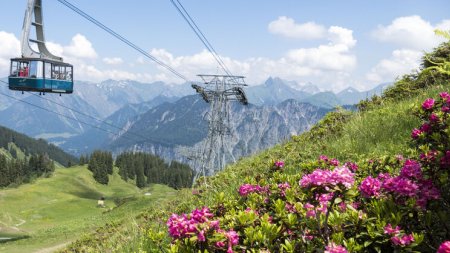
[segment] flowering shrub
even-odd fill
[[[437,252],[438,253],[450,253],[450,241],[446,241],[442,243],[439,248]]]
[[[448,174],[450,166],[449,119],[450,95],[441,92],[439,100],[430,98],[422,103],[417,113],[423,123],[411,133],[413,147],[420,151],[420,155],[414,159],[398,155],[391,158],[373,159],[356,163],[350,161],[343,163],[336,159],[322,155],[315,161],[301,167],[304,173],[289,174],[282,168],[295,166],[278,160],[269,165],[268,174],[260,177],[246,179],[245,182],[235,188],[236,196],[227,196],[222,193],[218,193],[216,200],[211,202],[208,208],[197,209],[186,215],[172,214],[167,223],[172,242],[171,250],[187,252],[274,252],[399,252],[403,251],[436,252],[450,252],[450,231],[448,194],[449,190]]]
[[[242,196],[246,196],[251,193],[257,193],[266,191],[267,190],[258,185],[244,184],[239,189],[239,194]]]

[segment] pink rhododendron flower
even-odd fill
[[[266,189],[258,185],[244,184],[240,186],[239,190],[239,194],[242,196],[246,196],[251,193],[255,193],[264,192]]]
[[[288,182],[284,182],[286,183],[278,184],[278,188],[281,190],[286,190],[290,188],[290,184]]]
[[[314,239],[314,236],[310,234],[311,231],[307,229],[306,230],[305,228],[304,233],[302,236],[303,239],[306,240],[310,241]]]
[[[334,158],[330,161],[330,165],[335,166],[339,166],[339,161],[337,159]]]
[[[445,113],[448,113],[450,111],[450,107],[445,105],[443,107],[442,105],[441,111]]]
[[[437,251],[437,253],[450,253],[450,241],[446,241],[444,242],[440,245],[440,246]]]
[[[334,193],[327,193],[323,194],[320,194],[317,198],[318,202],[322,204],[327,204],[329,200],[330,201],[333,197]]]
[[[392,235],[396,235],[400,233],[400,228],[401,227],[397,226],[394,228],[393,229],[390,223],[389,224],[385,226],[384,231],[385,234]]]
[[[326,187],[342,185],[348,189],[353,185],[354,181],[354,175],[347,167],[343,166],[344,167],[336,167],[333,171],[327,170],[317,169],[310,174],[304,175],[300,181],[300,185],[305,188],[310,187],[314,187],[321,186]]]
[[[399,154],[395,156],[398,161],[403,161],[404,159],[403,155]]]
[[[441,166],[443,169],[450,168],[450,150],[446,151],[444,156],[442,157],[440,161],[441,165]]]
[[[309,218],[313,218],[317,215],[316,214],[315,210],[308,210],[306,213],[306,217]]]
[[[419,159],[424,162],[432,162],[436,160],[436,158],[437,154],[438,154],[436,150],[431,150],[424,154],[420,154],[419,157]]]
[[[423,179],[421,168],[420,164],[416,161],[412,160],[407,160],[402,168],[399,176],[395,177],[390,177],[388,173],[378,175],[378,179],[382,182],[381,187],[382,191],[384,191],[398,197],[410,197],[416,199],[416,206],[425,209],[427,204],[430,200],[435,200],[440,198],[440,193],[438,189],[434,186],[431,180],[427,180]],[[433,153],[435,151],[429,151]],[[421,157],[424,158],[423,154]]]
[[[406,246],[410,244],[414,241],[414,238],[412,234],[408,235],[403,235],[402,237],[396,236],[395,236],[391,238],[391,242],[395,245],[400,246]]]
[[[361,205],[361,203],[359,202],[353,202],[349,204],[355,209],[358,209]]]
[[[382,181],[384,181],[391,178],[390,174],[388,173],[380,173],[377,178]]]
[[[307,209],[306,216],[307,218],[311,218],[315,217],[316,213],[314,209],[315,208],[314,205],[311,204],[307,202],[303,206],[303,208]]]
[[[320,161],[328,162],[329,160],[329,158],[328,157],[324,155],[320,155],[319,158]]]
[[[439,94],[442,99],[447,102],[450,100],[450,94],[447,93],[449,92],[442,92]]]
[[[287,211],[291,213],[296,213],[296,211],[295,206],[289,203],[286,203],[285,206],[286,211]]]
[[[439,122],[440,118],[434,113],[432,113],[429,118],[430,121],[434,123]]]
[[[333,180],[333,184],[336,185],[340,184],[344,185],[347,189],[351,188],[354,182],[354,175],[347,167],[343,166],[334,169],[332,175],[331,173],[331,177]]]
[[[324,253],[348,253],[348,252],[345,247],[344,247],[340,245],[336,245],[335,243],[331,243],[327,246],[326,247],[326,251],[325,249]]]
[[[432,180],[420,180],[418,183],[420,189],[417,198],[416,203],[419,207],[424,208],[426,208],[426,206],[429,200],[436,200],[440,198],[440,193],[438,189],[433,185]]]
[[[430,124],[426,123],[424,123],[420,128],[421,131],[424,132],[429,133],[431,132],[431,128]]]
[[[306,209],[310,209],[314,208],[314,205],[313,205],[308,202],[306,203],[302,206]]]
[[[435,100],[431,98],[426,99],[422,104],[422,108],[425,110],[429,110],[432,109],[433,106],[435,102]]]
[[[284,192],[288,189],[291,188],[290,184],[286,182],[285,183],[279,184],[278,183],[278,187],[280,190],[280,195],[283,197],[285,197],[286,193]]]
[[[215,246],[221,248],[225,247],[225,242],[221,241],[217,242],[216,241]]]
[[[205,241],[205,231],[211,229],[219,229],[219,221],[213,220],[208,220],[214,216],[206,206],[201,209],[196,209],[188,216],[185,214],[182,215],[172,214],[167,223],[169,234],[173,239],[186,238],[195,234],[199,241]],[[202,224],[202,228],[200,228],[200,224]]]
[[[399,177],[392,178],[385,180],[382,184],[382,188],[390,192],[392,192],[402,196],[414,197],[416,194],[418,189],[418,185],[409,179],[398,176]]]
[[[420,135],[422,132],[421,130],[415,128],[415,130],[414,128],[411,134],[411,138],[416,139],[418,139]]]
[[[359,189],[361,192],[363,197],[369,198],[372,197],[377,197],[380,195],[381,185],[381,181],[375,178],[373,178],[370,176],[369,176],[363,180],[359,188]]]
[[[277,167],[280,168],[284,167],[284,161],[277,161],[273,164]]]
[[[229,242],[229,245],[233,246],[238,244],[239,242],[239,236],[235,231],[231,230],[227,232],[226,231],[226,236]]]
[[[206,241],[205,234],[204,236],[204,231],[203,230],[199,232],[197,236],[198,240],[198,241],[202,242]]]
[[[412,160],[408,160],[406,161],[405,161],[404,165],[401,170],[400,174],[402,177],[416,179],[420,179],[422,178],[422,174],[421,165],[416,161]]]
[[[344,165],[349,168],[352,172],[356,172],[358,169],[358,165],[356,163],[350,162],[346,162]]]
[[[199,210],[200,209],[195,209],[195,210],[191,212],[191,218],[196,221],[199,222],[204,222],[209,220],[207,219],[213,217],[213,216],[212,212],[211,214],[209,208],[205,207],[203,207],[203,208]]]

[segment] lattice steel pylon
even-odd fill
[[[196,173],[194,181],[201,176],[210,176],[223,169],[227,160],[234,160],[230,144],[230,137],[233,130],[230,123],[230,101],[237,101],[244,105],[249,104],[243,88],[246,85],[243,76],[221,75],[198,75],[204,81],[203,86],[196,84],[192,84],[192,86],[210,106],[208,130],[208,134],[200,154],[197,156],[199,159],[199,168],[196,168]]]

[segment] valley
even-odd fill
[[[124,182],[116,172],[112,175],[108,186],[96,183],[92,177],[92,173],[83,166],[64,168],[58,167],[52,177],[39,179],[32,183],[0,191],[0,237],[17,238],[17,240],[0,244],[0,252],[33,252],[56,246],[55,250],[84,236],[84,234],[108,224],[126,224],[122,231],[139,229],[134,225],[139,215],[154,205],[160,205],[176,196],[176,191],[166,186],[160,185],[153,185],[147,188],[140,189],[130,182]],[[105,196],[105,208],[97,207],[97,200]]]

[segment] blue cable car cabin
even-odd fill
[[[46,92],[51,93],[73,93],[73,65],[62,62],[39,58],[13,58],[11,61],[9,80],[9,89],[13,90],[24,91]]]

